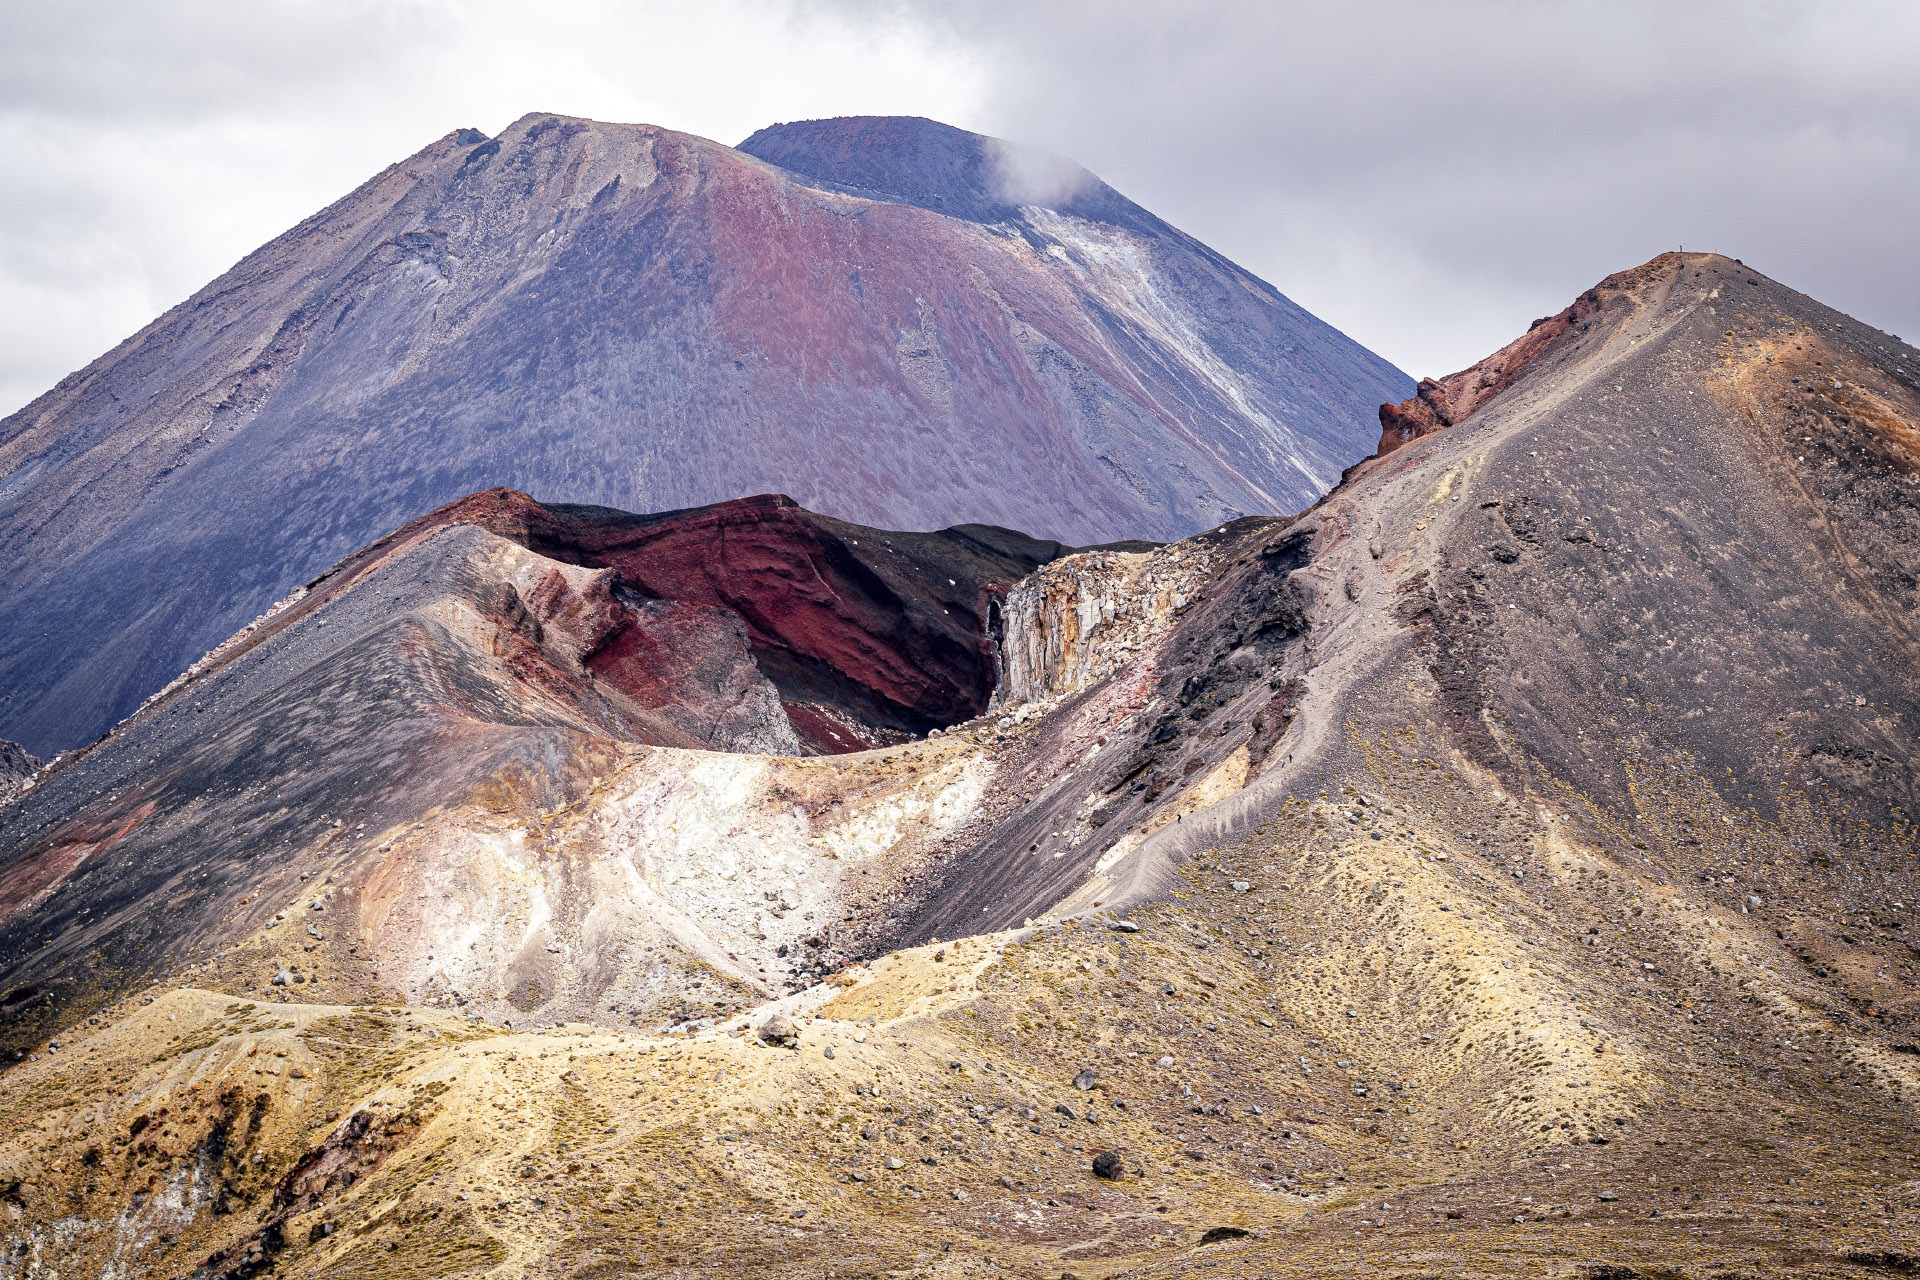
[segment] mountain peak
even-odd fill
[[[1422,378],[1412,399],[1379,406],[1382,434],[1377,453],[1386,454],[1431,433],[1457,425],[1556,355],[1573,346],[1608,310],[1609,300],[1626,299],[1631,305],[1611,309],[1616,325],[1649,308],[1669,305],[1675,300],[1676,288],[1691,270],[1695,284],[1678,299],[1687,306],[1712,299],[1724,283],[1775,284],[1736,259],[1715,253],[1669,250],[1639,265],[1607,276],[1558,313],[1535,320],[1521,336],[1471,366],[1440,378]]]
[[[1002,222],[1014,219],[1021,206],[1036,205],[1110,221],[1127,221],[1120,213],[1144,214],[1079,164],[1046,151],[918,117],[854,116],[776,124],[760,130],[740,144],[738,149],[806,180],[839,189],[912,205],[975,222]]]

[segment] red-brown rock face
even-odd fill
[[[994,680],[988,617],[993,602],[1020,577],[1066,548],[982,525],[923,534],[874,530],[817,516],[778,494],[642,517],[600,508],[543,505],[513,490],[493,490],[458,501],[410,524],[355,559],[378,558],[385,548],[453,524],[473,523],[553,560],[605,571],[582,589],[554,571],[516,596],[516,626],[548,649],[561,643],[584,668],[644,709],[675,712],[709,726],[754,680],[770,680],[790,721],[750,748],[805,753],[857,750],[970,718],[986,710]],[[694,742],[727,750],[737,745],[728,734],[715,738],[695,729]]]
[[[1582,295],[1564,311],[1535,321],[1526,334],[1469,368],[1437,380],[1421,379],[1414,397],[1398,403],[1383,403],[1378,410],[1382,431],[1376,455],[1384,455],[1426,435],[1457,424],[1503,392],[1529,370],[1562,347],[1569,334],[1581,332],[1601,307],[1603,293],[1621,289],[1632,272],[1615,274]]]

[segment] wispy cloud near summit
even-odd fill
[[[1095,176],[1078,163],[1039,148],[995,138],[987,138],[986,157],[990,166],[996,197],[1014,205],[1058,206],[1097,184]]]
[[[1682,244],[1731,254],[1868,321],[1920,340],[1920,78],[1920,7],[1903,0],[1694,0],[1576,0],[1545,5],[1492,0],[1195,1],[1174,6],[1147,0],[822,1],[848,15],[907,17],[958,63],[978,70],[983,96],[970,127],[1069,155],[1130,196],[1271,280],[1296,300],[1416,374],[1441,374],[1478,359],[1603,275]]]

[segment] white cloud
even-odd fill
[[[1056,207],[1096,184],[1096,178],[1078,163],[1041,149],[998,138],[990,139],[985,151],[995,187],[994,196],[1010,204]]]

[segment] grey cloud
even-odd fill
[[[230,115],[243,102],[262,116],[329,100],[337,104],[401,70],[407,51],[438,29],[434,6],[414,0],[266,0],[245,4],[199,0],[135,4],[66,0],[59,4],[7,3],[3,9],[7,39],[0,43],[0,110],[11,116],[87,123],[120,131],[150,132],[187,120]]]
[[[850,12],[907,12],[965,52],[988,76],[978,126],[1072,155],[1122,190],[1270,279],[1301,302],[1416,373],[1441,373],[1479,358],[1601,276],[1679,244],[1727,252],[1870,322],[1920,339],[1920,260],[1911,247],[1920,204],[1920,8],[1898,0],[1833,3],[1731,0],[1520,3],[1515,0],[1346,0],[1342,4],[1065,0],[1061,3],[841,0]]]
[[[1076,162],[1036,147],[996,138],[989,143],[986,152],[998,198],[1011,204],[1048,206],[1062,203],[1095,184],[1095,176]]]

